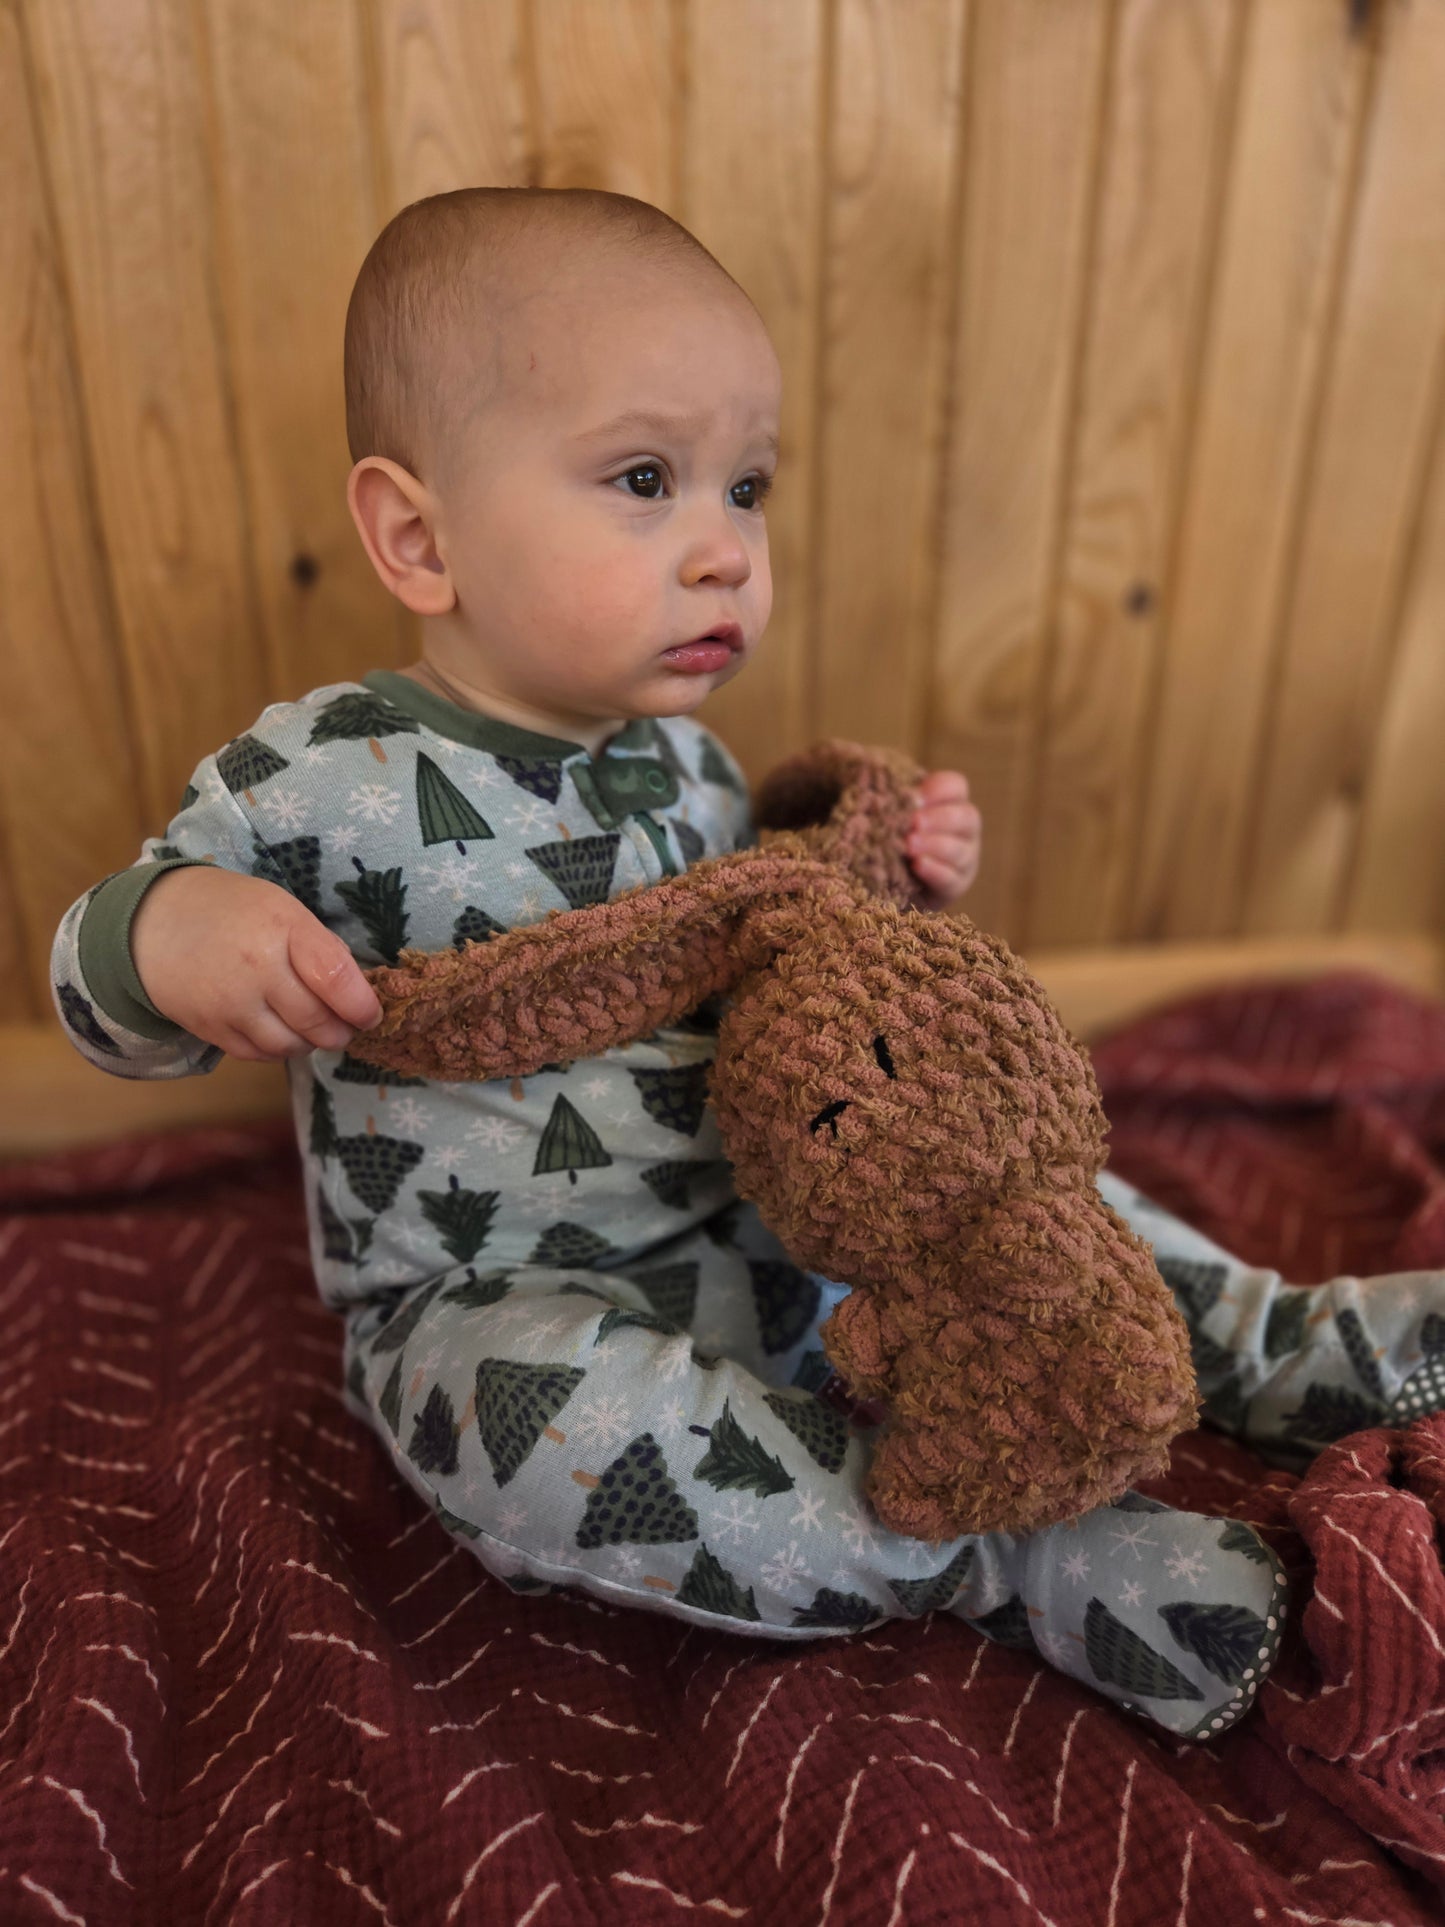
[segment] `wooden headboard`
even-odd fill
[[[0,1113],[20,1148],[210,1106],[232,1115],[276,1102],[281,1073],[238,1064],[163,1092],[98,1075],[60,1039],[47,992],[50,940],[66,906],[165,827],[193,765],[279,697],[415,657],[415,634],[371,574],[345,509],[341,326],[355,269],[389,214],[420,195],[474,182],[601,186],[651,199],[685,222],[755,297],[786,371],[783,460],[770,511],[775,616],[754,666],[703,711],[753,774],[821,733],[892,742],[968,774],[986,820],[984,869],[964,908],[1024,953],[1085,1035],[1093,982],[1118,1018],[1165,983],[1368,956],[1438,988],[1445,884],[1445,0],[908,0],[135,0],[0,0],[0,424],[12,482],[0,532],[0,616],[11,723],[0,765]],[[53,1121],[27,1107],[37,1086],[53,1095]]]

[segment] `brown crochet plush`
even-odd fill
[[[402,951],[398,965],[367,971],[386,1014],[348,1046],[363,1061],[441,1080],[509,1079],[643,1037],[725,992],[710,1090],[736,1183],[798,1264],[853,1288],[820,1329],[828,1355],[858,1396],[886,1400],[889,1416],[876,1437],[865,1490],[885,1526],[932,1542],[991,1529],[1024,1533],[1080,1514],[1166,1467],[1169,1439],[1194,1423],[1198,1405],[1186,1329],[1145,1245],[1095,1190],[1107,1126],[1091,1064],[1015,954],[962,917],[926,914],[901,849],[920,767],[899,753],[833,741],[786,760],[761,784],[755,802],[759,847],[699,862],[681,876],[450,951]]]

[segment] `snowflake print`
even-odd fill
[[[468,1140],[476,1143],[483,1149],[501,1151],[508,1149],[528,1134],[526,1126],[504,1118],[493,1116],[480,1120],[468,1128]]]
[[[681,1399],[674,1399],[659,1413],[659,1429],[671,1438],[676,1436],[687,1421],[687,1410]]]
[[[305,819],[304,803],[300,792],[295,790],[267,790],[259,804],[260,812],[272,820],[278,829],[288,832],[293,832],[300,828]]]
[[[509,1535],[520,1532],[527,1522],[530,1515],[526,1509],[510,1506],[499,1515],[499,1527],[502,1532]]]
[[[466,1154],[459,1146],[447,1145],[432,1154],[437,1164],[445,1174],[449,1174],[458,1166],[467,1162]]]
[[[492,763],[488,763],[474,770],[470,779],[474,788],[481,791],[485,791],[510,784],[510,780]]]
[[[1113,1556],[1116,1557],[1126,1547],[1132,1550],[1137,1561],[1142,1558],[1141,1546],[1154,1546],[1157,1542],[1146,1536],[1146,1528],[1143,1523],[1132,1528],[1112,1530],[1110,1536],[1120,1542],[1119,1548]]]
[[[309,767],[323,766],[330,762],[331,758],[328,746],[321,744],[313,744],[306,747],[304,760]]]
[[[388,1227],[389,1235],[410,1252],[415,1252],[420,1248],[424,1235],[420,1226],[408,1218],[400,1218]]]
[[[541,826],[547,821],[547,807],[539,798],[532,798],[511,811],[506,819],[508,825],[524,835]]]
[[[507,875],[515,880],[531,874],[531,866],[523,862],[513,861],[505,866]]]
[[[626,1401],[619,1396],[598,1399],[584,1406],[573,1420],[572,1436],[604,1452],[615,1453],[626,1441],[632,1430],[630,1411]]]
[[[1043,1654],[1055,1667],[1064,1670],[1071,1655],[1071,1643],[1067,1636],[1051,1631],[1043,1631],[1034,1635],[1036,1643]]]
[[[533,892],[527,892],[520,898],[520,911],[523,917],[537,918],[541,912],[541,899]]]
[[[423,1136],[431,1122],[432,1112],[420,1105],[414,1096],[408,1095],[391,1105],[388,1112],[388,1121],[408,1134]]]
[[[591,1100],[596,1101],[609,1094],[611,1085],[608,1079],[601,1077],[594,1077],[586,1082],[582,1087],[583,1094]]]
[[[735,1495],[730,1501],[730,1510],[726,1513],[714,1513],[713,1536],[720,1544],[732,1535],[734,1543],[741,1544],[744,1529],[755,1533],[760,1529],[756,1505]]]
[[[500,1328],[528,1322],[533,1314],[533,1305],[528,1299],[512,1297],[499,1308],[488,1308],[491,1323]]]
[[[360,786],[349,793],[347,815],[359,815],[367,822],[388,825],[394,821],[400,809],[402,799],[399,791],[391,790],[379,782]]]
[[[614,1555],[614,1565],[616,1570],[622,1577],[630,1579],[635,1577],[641,1565],[641,1558],[636,1548],[630,1545],[625,1545],[616,1549]]]
[[[849,1509],[835,1509],[835,1517],[841,1522],[841,1535],[857,1558],[863,1557],[872,1551],[877,1537],[877,1525],[865,1515],[860,1506],[856,1504]]]
[[[823,1529],[823,1523],[818,1515],[824,1496],[821,1491],[810,1493],[805,1490],[799,1490],[798,1495],[800,1510],[789,1519],[789,1526],[802,1526],[804,1530]]]
[[[1068,1577],[1076,1582],[1081,1582],[1087,1578],[1089,1570],[1089,1559],[1087,1554],[1081,1551],[1069,1555],[1064,1561],[1063,1570]]]
[[[342,825],[327,834],[328,848],[335,854],[347,855],[354,850],[361,834],[355,825]]]
[[[1123,1585],[1118,1597],[1121,1604],[1130,1607],[1136,1607],[1141,1604],[1143,1595],[1143,1587],[1141,1582],[1127,1581]]]
[[[559,1214],[577,1197],[577,1188],[564,1176],[560,1179],[550,1179],[546,1184],[538,1185],[528,1197],[544,1197],[546,1201],[546,1208],[555,1214]]]
[[[786,1594],[799,1580],[810,1576],[809,1569],[804,1559],[798,1554],[797,1541],[792,1541],[786,1553],[779,1552],[760,1569],[762,1580],[776,1591]]]
[[[1172,1578],[1186,1580],[1195,1588],[1206,1571],[1206,1562],[1203,1555],[1197,1552],[1186,1554],[1179,1545],[1175,1543],[1172,1553],[1166,1560],[1166,1568]]]
[[[680,1338],[662,1348],[654,1363],[654,1374],[664,1382],[669,1382],[686,1374],[691,1363],[692,1343],[691,1338]]]
[[[217,772],[207,772],[199,786],[201,797],[208,805],[220,802],[229,795],[229,791]]]
[[[444,894],[449,892],[454,902],[462,902],[472,894],[477,864],[475,859],[465,858],[452,851],[437,864],[422,864],[416,867],[420,875],[431,880],[433,894]]]
[[[375,1267],[372,1273],[373,1282],[383,1284],[403,1284],[412,1282],[412,1268],[398,1259],[391,1259]]]

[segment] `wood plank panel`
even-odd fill
[[[1250,831],[1251,864],[1237,928],[1256,934],[1329,930],[1340,920],[1370,751],[1381,711],[1405,562],[1425,479],[1445,310],[1445,5],[1382,7],[1383,61],[1367,143],[1329,383],[1309,461],[1311,485],[1288,612],[1280,634],[1279,682],[1264,746]]]
[[[477,6],[473,0],[363,0],[376,79],[381,221],[417,199],[467,186],[538,184],[540,172],[535,133],[528,120],[529,91],[522,65],[527,40],[524,15],[515,7]]]
[[[0,519],[0,631],[10,732],[0,770],[0,956],[6,1017],[53,1017],[47,977],[55,929],[68,906],[104,874],[130,863],[143,833],[136,793],[136,759],[123,688],[111,647],[115,616],[94,511],[71,325],[29,90],[22,18],[9,4],[0,7],[0,343],[0,444],[9,454],[6,512]]]
[[[1445,931],[1445,409],[1436,425],[1433,472],[1417,542],[1383,712],[1371,738],[1370,761],[1341,926],[1354,931]]]
[[[101,531],[114,589],[119,669],[127,689],[126,724],[138,748],[142,818],[156,834],[169,822],[196,761],[256,717],[275,671],[267,662],[248,563],[248,535],[222,329],[202,71],[190,9],[180,0],[27,0],[22,8],[34,61],[38,104],[74,322]]]
[[[223,309],[235,385],[235,415],[248,489],[252,559],[274,678],[267,698],[295,698],[311,688],[395,664],[394,601],[380,585],[358,538],[344,499],[350,460],[344,429],[343,326],[351,285],[380,222],[373,197],[359,24],[349,5],[296,6],[293,0],[206,0]]]
[[[1247,809],[1263,728],[1271,657],[1302,490],[1307,433],[1316,402],[1373,64],[1372,37],[1354,30],[1337,0],[1285,0],[1285,4],[1248,8],[1241,91],[1176,569],[1165,593],[1165,636],[1158,706],[1147,726],[1148,771],[1125,927],[1140,940],[1224,936],[1234,924],[1250,826]]]
[[[947,450],[939,528],[934,654],[921,734],[921,761],[964,770],[985,822],[984,863],[966,902],[972,920],[1007,937],[1017,931],[1026,887],[1026,808],[1032,782],[1030,735],[1063,480],[1110,22],[1106,5],[1039,6],[1032,0],[990,0],[974,9],[966,71],[962,237],[956,260],[956,318],[951,345]]]
[[[1050,635],[1023,927],[1032,947],[1118,940],[1124,933],[1129,885],[1128,865],[1160,633],[1158,614],[1190,421],[1194,364],[1238,51],[1239,8],[1212,0],[1124,0],[1114,55],[1097,232],[1062,560]]]
[[[937,505],[941,471],[949,284],[958,271],[952,256],[962,104],[963,0],[924,0],[904,12],[866,0],[844,0],[835,44],[826,240],[823,250],[825,312],[818,354],[817,524],[813,533],[812,727],[817,733],[915,747],[928,672]]]
[[[727,742],[752,780],[816,732],[810,700],[810,615],[814,590],[810,572],[816,537],[819,342],[827,121],[822,89],[830,59],[822,0],[793,0],[784,8],[765,0],[686,0],[675,87],[680,136],[678,197],[665,205],[746,289],[765,320],[782,366],[784,383],[778,484],[767,511],[774,605],[764,642],[745,672],[701,705],[696,715]]]

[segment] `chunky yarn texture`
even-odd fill
[[[367,971],[385,1015],[347,1047],[356,1058],[403,1073],[455,1081],[521,1076],[643,1037],[724,993],[710,1093],[738,1187],[799,1265],[854,1287],[820,1329],[829,1357],[856,1394],[887,1403],[865,1488],[885,1527],[934,1542],[978,1531],[1028,1532],[1081,1514],[1167,1467],[1169,1440],[1195,1423],[1198,1405],[1187,1331],[1147,1247],[1096,1192],[1108,1127],[1090,1060],[1010,947],[958,914],[928,913],[901,851],[921,767],[898,752],[829,740],[784,761],[763,780],[754,799],[759,846],[697,863],[681,876],[444,953],[402,952],[397,965]]]

